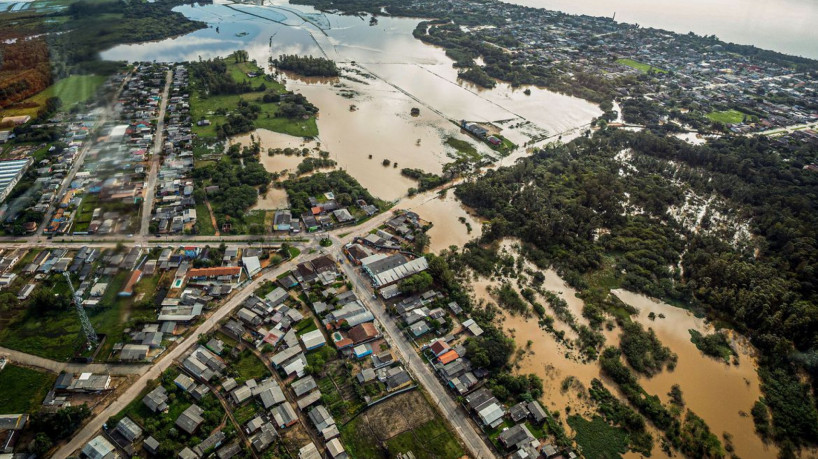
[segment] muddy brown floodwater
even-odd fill
[[[713,433],[724,443],[722,433],[729,432],[736,455],[743,458],[767,458],[776,456],[778,448],[764,444],[756,434],[749,412],[754,402],[761,396],[754,349],[745,338],[737,334],[732,335],[733,346],[739,352],[739,365],[728,364],[704,355],[691,343],[688,330],[694,329],[704,333],[713,333],[712,327],[686,310],[624,290],[615,290],[616,296],[639,311],[633,318],[644,326],[654,329],[660,341],[678,355],[678,364],[673,372],[665,371],[651,378],[640,377],[640,383],[648,393],[657,395],[666,404],[671,386],[679,383],[687,407],[705,420]],[[580,414],[590,418],[596,412],[578,388],[588,388],[593,378],[601,379],[613,393],[618,394],[615,386],[602,376],[598,361],[584,362],[576,351],[557,341],[553,335],[541,329],[535,316],[528,318],[502,311],[503,327],[513,338],[518,348],[526,350],[524,357],[516,361],[516,372],[536,374],[543,379],[544,387],[543,405],[553,411],[559,411],[564,419],[568,406],[571,414]],[[588,325],[581,314],[583,303],[576,295],[576,291],[570,287],[552,270],[546,270],[543,288],[556,294],[565,300],[577,323]],[[503,280],[481,278],[470,283],[476,300],[497,303],[487,289],[499,286]],[[603,331],[607,346],[618,346],[620,330],[616,328],[612,331]],[[572,340],[576,336],[566,324],[556,319],[555,328],[565,331],[567,339]],[[658,446],[661,434],[651,427],[656,441],[652,457],[666,457]],[[577,381],[567,390],[563,390],[563,380],[572,375]],[[507,240],[500,246],[516,256],[511,240]],[[553,312],[543,297],[537,299],[552,316]],[[657,317],[654,321],[647,318],[652,311]],[[516,290],[516,280],[506,278]],[[625,457],[639,457],[629,452]],[[534,267],[527,262],[526,268]]]

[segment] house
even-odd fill
[[[396,283],[405,278],[428,269],[428,263],[426,258],[422,257],[410,260],[405,256],[401,254],[385,255],[380,253],[361,260],[361,264],[364,270],[370,278],[375,288],[381,288]]]
[[[359,384],[363,384],[367,382],[371,381],[375,379],[377,375],[376,371],[372,368],[366,368],[356,375],[356,378]]]
[[[95,437],[84,446],[81,451],[83,456],[89,459],[109,459],[118,458],[119,456],[115,447],[106,438],[101,435]]]
[[[250,398],[252,395],[251,389],[246,385],[242,385],[231,392],[230,396],[233,402],[237,405],[241,404]]]
[[[366,322],[368,323],[359,324],[351,328],[347,333],[349,338],[356,344],[372,340],[380,336],[380,335],[372,322]]]
[[[527,407],[531,418],[534,423],[539,425],[543,423],[547,417],[547,413],[538,401],[535,400],[530,402]]]
[[[242,448],[238,441],[235,441],[220,449],[216,453],[218,459],[230,459],[236,456],[242,452]]]
[[[116,426],[116,431],[120,434],[127,440],[132,443],[141,437],[143,433],[142,429],[133,421],[130,418],[126,416],[119,421]]]
[[[261,427],[260,431],[251,437],[250,441],[256,451],[261,452],[267,449],[274,441],[278,436],[273,425],[270,423],[266,423]]]
[[[444,340],[439,339],[429,344],[429,349],[435,357],[439,357],[452,349]]]
[[[241,273],[242,268],[237,266],[228,266],[226,267],[196,268],[190,269],[186,272],[186,277],[191,280],[198,281],[213,280],[222,279],[237,280]]]
[[[343,208],[333,211],[334,216],[339,223],[345,223],[350,222],[355,220],[347,208]]]
[[[167,402],[168,400],[168,396],[166,391],[163,386],[158,386],[146,395],[142,400],[145,405],[154,413],[165,412],[168,408]]]
[[[274,307],[278,306],[281,304],[287,299],[289,295],[287,291],[284,288],[278,287],[269,293],[265,296],[265,300],[270,303]]]
[[[180,451],[177,456],[180,459],[198,459],[198,455],[191,449],[188,447],[186,447]]]
[[[142,273],[139,269],[132,272],[132,273],[124,287],[118,294],[118,296],[133,296],[133,290],[136,284],[140,281],[142,277]]]
[[[318,387],[315,379],[311,376],[307,376],[307,377],[299,379],[295,381],[291,384],[291,388],[297,397],[300,397],[310,392]]]
[[[192,435],[204,421],[203,416],[202,418],[203,411],[197,404],[193,404],[184,411],[175,421],[175,425],[188,434]]]
[[[478,417],[484,425],[493,428],[498,426],[502,423],[502,419],[505,414],[504,408],[488,389],[484,387],[474,392],[466,397],[466,402],[472,410],[476,413]]]
[[[390,392],[395,391],[401,389],[410,385],[412,381],[410,376],[405,370],[401,368],[398,372],[396,372],[387,378],[386,381],[387,390]]]
[[[479,336],[483,334],[483,330],[472,318],[462,322],[464,329],[468,330],[471,334],[475,336]]]
[[[299,421],[297,415],[289,403],[282,403],[270,410],[277,426],[282,429],[291,426]]]
[[[149,351],[149,346],[145,345],[129,344],[125,344],[120,353],[120,359],[124,361],[141,361],[146,359]]]
[[[426,321],[421,320],[412,324],[409,328],[414,337],[419,337],[431,331],[431,329]]]
[[[348,458],[348,454],[345,451],[341,443],[338,438],[334,438],[326,443],[327,452],[332,459],[344,459]]]
[[[259,258],[254,256],[250,257],[246,256],[242,258],[242,262],[244,266],[247,273],[248,277],[252,277],[257,273],[261,271],[261,266]]]
[[[372,354],[372,347],[367,344],[362,344],[353,348],[353,353],[355,357],[359,359],[363,358]]]
[[[148,454],[153,455],[157,455],[159,451],[160,443],[153,436],[149,436],[148,438],[144,440],[142,444],[143,450],[145,450]]]
[[[301,336],[301,340],[303,344],[305,349],[308,351],[324,346],[326,344],[326,340],[323,334],[320,329],[316,329],[306,333]]]
[[[180,373],[174,381],[174,384],[185,392],[189,392],[196,384],[194,380],[190,377],[182,373]]]
[[[317,402],[321,399],[322,394],[320,390],[316,390],[305,396],[299,399],[296,403],[299,409],[303,411],[303,410]]]
[[[503,431],[498,437],[499,442],[504,445],[508,449],[519,449],[524,447],[537,440],[534,437],[524,424],[518,424]]]
[[[335,424],[334,420],[324,405],[319,405],[314,408],[308,413],[308,417],[319,432]]]
[[[439,356],[438,359],[439,362],[444,365],[448,364],[458,359],[459,355],[457,351],[452,349]]]
[[[292,231],[292,216],[289,210],[285,210],[275,211],[274,218],[274,222],[273,229],[276,231]]]
[[[509,408],[509,416],[513,422],[517,423],[529,416],[529,411],[526,402],[521,402]]]
[[[220,446],[222,442],[227,436],[220,430],[211,435],[200,443],[193,447],[193,451],[200,457],[204,457],[206,452],[211,451]]]
[[[314,443],[310,442],[299,450],[298,459],[322,459],[321,455]]]

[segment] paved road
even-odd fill
[[[472,457],[478,459],[487,459],[496,457],[475,428],[468,415],[448,394],[447,390],[441,383],[429,367],[420,357],[413,346],[397,326],[395,319],[388,314],[382,302],[378,300],[372,300],[372,289],[365,283],[346,260],[342,265],[343,270],[348,278],[354,282],[356,290],[360,291],[359,298],[373,314],[381,324],[392,347],[397,350],[408,369],[423,386],[434,402],[450,422],[458,434],[462,438]],[[336,258],[343,257],[340,241],[336,241],[331,251]]]
[[[124,365],[97,363],[84,364],[78,363],[61,362],[29,354],[16,350],[0,347],[0,356],[6,356],[11,362],[39,368],[56,373],[64,372],[71,373],[83,373],[87,372],[104,374],[123,375],[141,374],[150,366],[146,364],[136,365]]]
[[[168,101],[170,86],[172,79],[172,71],[168,70],[166,74],[166,81],[161,100],[158,114],[157,123],[154,139],[154,145],[151,154],[151,164],[145,191],[143,203],[141,223],[138,240],[143,240],[148,234],[149,226],[155,194],[155,190],[160,164],[160,159],[163,146],[164,134],[164,121],[166,109]]]
[[[264,274],[244,287],[199,326],[185,339],[170,351],[164,354],[158,361],[111,404],[90,421],[65,444],[57,450],[53,457],[59,459],[67,458],[82,447],[96,435],[108,419],[123,409],[142,392],[150,380],[155,379],[193,346],[197,344],[199,335],[206,333],[215,327],[217,323],[226,317],[235,309],[263,282],[267,280],[273,280],[279,275],[294,268],[297,258],[285,263]]]

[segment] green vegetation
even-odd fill
[[[240,383],[247,380],[254,379],[261,379],[270,376],[270,373],[266,366],[249,350],[244,349],[236,360],[231,363],[231,368],[236,374],[236,380]]]
[[[622,402],[609,391],[596,377],[591,383],[589,394],[591,398],[597,405],[597,409],[604,420],[623,429],[628,433],[627,440],[628,448],[649,457],[655,443],[652,436],[646,429],[646,424],[643,418],[629,406]]]
[[[341,74],[334,61],[321,57],[290,55],[284,54],[273,60],[272,64],[280,70],[289,71],[308,77],[336,77]]]
[[[401,281],[398,286],[401,292],[408,294],[419,293],[427,291],[433,285],[433,277],[427,272],[424,271],[413,275]]]
[[[56,379],[55,375],[13,365],[9,363],[0,372],[0,414],[8,414],[31,413],[37,410],[41,405],[46,395],[53,385]]]
[[[468,158],[474,161],[478,161],[481,159],[481,155],[477,151],[476,147],[469,142],[452,137],[448,137],[444,143],[449,146],[457,150],[459,156]]]
[[[707,118],[713,121],[728,124],[737,124],[748,120],[750,121],[754,121],[756,117],[744,113],[734,109],[719,111],[714,111],[707,114]]]
[[[195,225],[197,234],[201,236],[210,236],[215,235],[216,231],[213,225],[210,212],[206,204],[202,202],[197,202],[196,209],[197,220]]]
[[[393,437],[386,442],[387,449],[392,457],[400,453],[414,452],[416,459],[456,459],[462,457],[464,452],[457,440],[445,426],[443,419],[437,418],[424,424],[413,430],[404,432]]]
[[[612,427],[600,417],[596,415],[590,422],[580,416],[572,416],[567,419],[568,423],[576,433],[575,440],[578,446],[582,447],[582,455],[589,459],[608,459],[621,458],[621,454],[627,453],[627,434],[623,429]]]
[[[4,116],[28,115],[32,117],[36,117],[39,111],[45,107],[46,102],[49,98],[56,97],[60,99],[61,104],[60,108],[65,111],[78,103],[86,102],[93,96],[105,80],[106,76],[90,75],[73,75],[58,81],[41,92],[20,102],[18,107],[10,108],[3,111]]]
[[[291,208],[294,214],[298,215],[310,211],[309,197],[319,196],[328,191],[334,192],[337,203],[342,206],[352,206],[357,200],[361,199],[378,207],[382,210],[386,208],[386,204],[373,196],[351,176],[345,170],[337,170],[326,173],[319,172],[309,176],[283,182],[283,186],[287,193]]]
[[[258,200],[259,192],[266,193],[272,177],[259,162],[260,146],[255,142],[251,147],[242,147],[238,144],[232,145],[225,156],[217,163],[211,163],[195,168],[192,175],[196,182],[194,193],[195,200],[201,203],[208,199],[210,203],[218,225],[221,229],[228,223],[233,233],[241,233],[246,225],[254,228],[257,234],[264,234],[264,213],[247,212]],[[204,188],[211,185],[219,187],[219,191],[208,197]],[[198,219],[209,219],[209,212]]]
[[[243,133],[259,128],[301,137],[315,137],[318,133],[314,115],[318,110],[301,95],[288,92],[284,86],[268,76],[254,63],[248,61],[246,52],[238,51],[226,58],[189,63],[192,78],[191,115],[195,121],[208,120],[210,125],[193,125],[193,132],[203,138],[220,138]]]
[[[635,322],[628,322],[622,325],[623,332],[620,341],[621,350],[631,368],[640,373],[650,376],[661,372],[665,364],[670,371],[675,367],[677,356],[659,341],[652,329],[644,330],[641,325]]]
[[[719,358],[729,362],[731,357],[738,355],[732,347],[724,333],[718,332],[708,335],[703,335],[696,330],[690,329],[691,340],[701,352],[709,356]]]
[[[218,399],[212,394],[207,394],[200,402],[195,402],[191,396],[176,386],[173,381],[179,373],[178,369],[172,368],[164,372],[158,380],[153,381],[130,403],[120,412],[108,420],[108,426],[114,425],[126,415],[143,428],[146,436],[151,435],[161,443],[159,456],[164,457],[174,456],[187,445],[193,445],[203,440],[225,419],[225,413]],[[175,426],[175,421],[183,411],[194,403],[202,408],[204,421],[193,435],[189,435]],[[158,385],[162,385],[169,394],[168,408],[167,412],[156,414],[150,411],[142,402],[142,398]]]
[[[644,73],[654,73],[652,72],[661,73],[667,73],[667,71],[659,68],[654,67],[651,65],[642,63],[631,59],[626,58],[616,59],[617,63],[633,68],[640,71]]]

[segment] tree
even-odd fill
[[[400,291],[408,294],[424,292],[432,286],[433,282],[432,276],[428,272],[424,271],[413,275],[401,281],[398,286]]]

